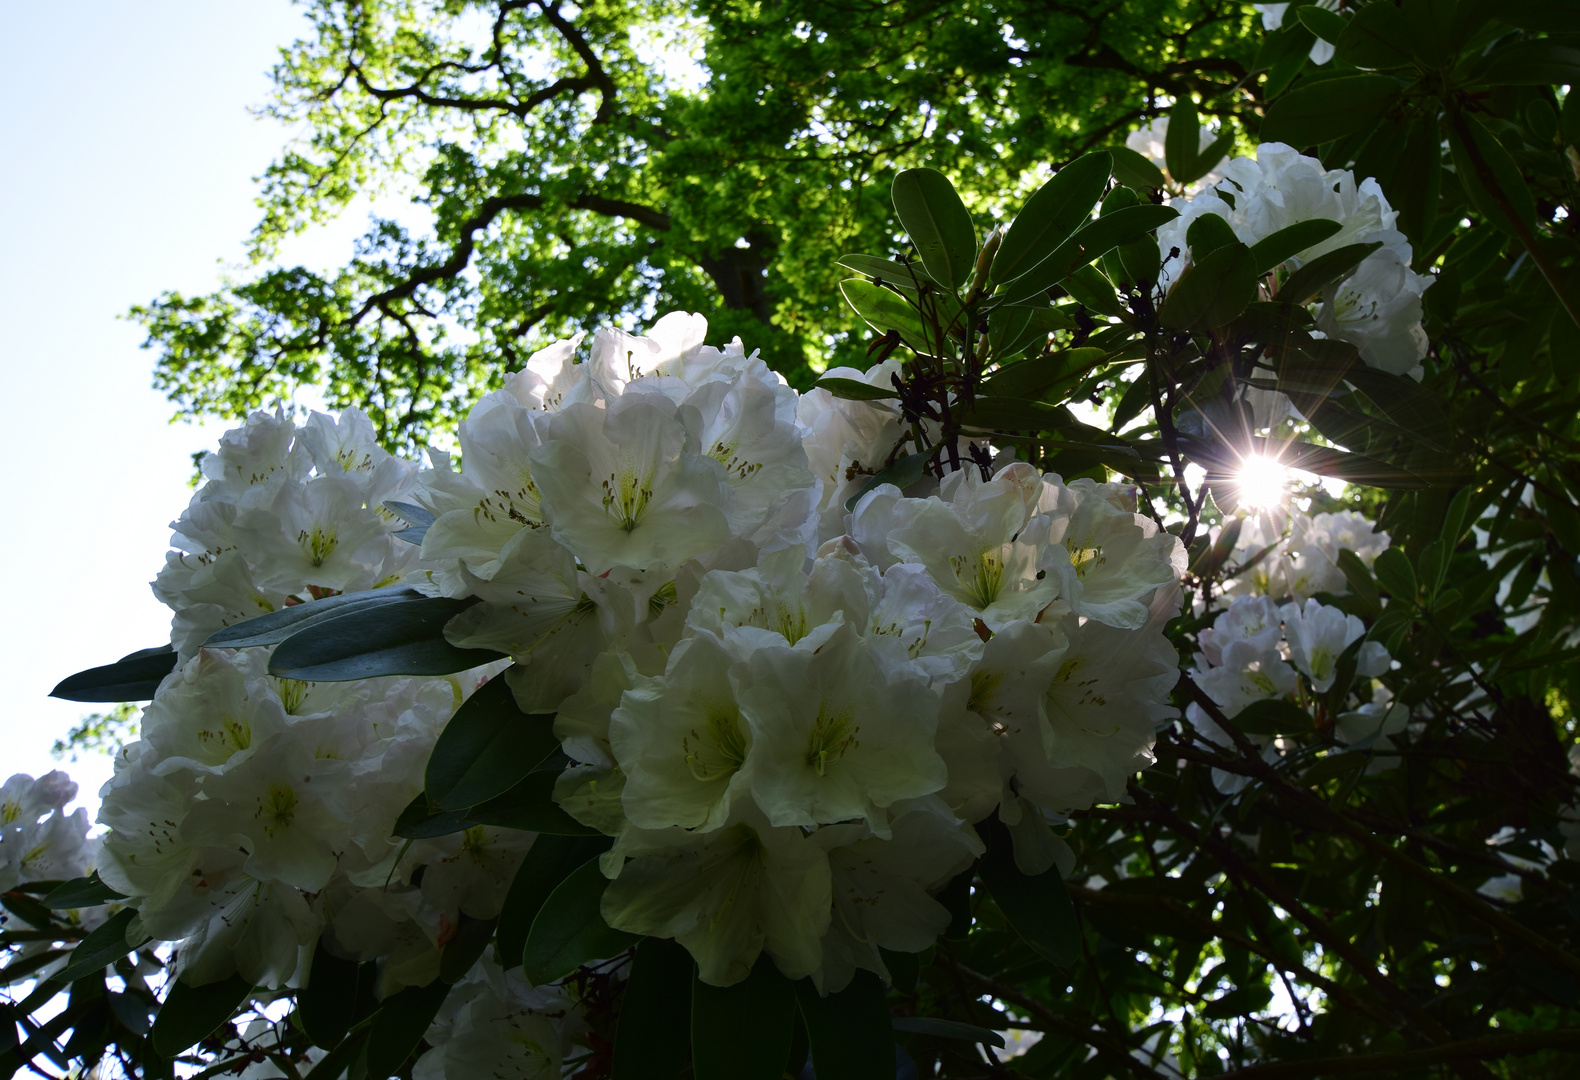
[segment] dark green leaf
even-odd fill
[[[1092,262],[1121,244],[1145,235],[1178,216],[1178,211],[1172,207],[1142,204],[1116,211],[1083,226],[1049,256],[998,294],[1004,304],[1016,304],[1042,294],[1065,279],[1076,267]]]
[[[1557,85],[1580,84],[1580,49],[1545,41],[1524,41],[1505,46],[1489,56],[1477,67],[1475,75],[1479,80],[1496,85]]]
[[[1030,197],[1003,238],[990,270],[990,280],[996,284],[1012,281],[1031,270],[1052,254],[1088,219],[1109,180],[1112,159],[1105,151],[1086,155],[1067,165]],[[1094,251],[1092,259],[1103,253]]]
[[[1193,259],[1199,261],[1215,250],[1238,242],[1237,236],[1224,218],[1215,213],[1205,213],[1192,222],[1187,230],[1186,241],[1190,249]]]
[[[1002,1048],[1006,1046],[1003,1036],[997,1032],[959,1021],[912,1016],[893,1018],[892,1025],[894,1030],[939,1038],[967,1041]]]
[[[482,955],[488,944],[493,938],[498,918],[483,919],[472,917],[462,910],[455,925],[454,936],[442,947],[439,978],[444,982],[453,984],[466,976]]]
[[[1414,570],[1407,555],[1399,548],[1391,547],[1379,554],[1374,563],[1374,570],[1377,580],[1397,600],[1407,604],[1413,602],[1417,595],[1417,582]]]
[[[919,313],[904,296],[861,278],[853,278],[840,282],[840,291],[852,308],[870,326],[882,333],[898,332],[907,346],[920,354],[933,355],[939,346],[936,335],[925,326]]]
[[[298,631],[277,646],[270,659],[269,674],[306,681],[337,682],[393,675],[441,675],[465,670],[501,659],[503,654],[484,649],[459,649],[443,638],[443,626],[459,612],[477,602],[475,598],[460,599],[420,597],[370,608],[354,610]]]
[[[238,974],[223,981],[194,987],[178,980],[172,981],[169,992],[159,1009],[150,1034],[154,1048],[167,1059],[175,1057],[212,1034],[229,1020],[251,993],[253,985]]]
[[[1293,735],[1308,734],[1314,730],[1314,721],[1306,711],[1291,703],[1276,698],[1253,702],[1231,718],[1236,727],[1247,734],[1270,735]]]
[[[1126,146],[1113,146],[1108,149],[1112,159],[1113,176],[1119,181],[1133,188],[1158,190],[1164,187],[1166,181],[1163,173],[1151,160]]]
[[[1231,132],[1225,131],[1198,154],[1194,166],[1175,178],[1180,184],[1190,184],[1200,179],[1213,170],[1233,146],[1234,138]]]
[[[1535,201],[1518,165],[1508,151],[1474,116],[1463,112],[1458,118],[1458,125],[1449,129],[1449,144],[1458,180],[1478,212],[1489,222],[1511,232],[1516,225],[1531,226],[1535,217]]]
[[[297,1007],[302,1026],[316,1046],[323,1048],[334,1048],[345,1038],[353,1021],[358,989],[359,966],[355,960],[341,957],[328,951],[321,936],[315,948],[306,984],[297,994]]]
[[[465,810],[446,811],[431,803],[424,793],[419,793],[398,816],[393,831],[395,836],[407,839],[427,839],[464,831],[469,825]]]
[[[1332,250],[1305,264],[1289,276],[1279,289],[1278,298],[1283,303],[1303,305],[1332,283],[1341,279],[1369,255],[1383,245],[1379,242],[1348,245]]]
[[[1400,97],[1399,83],[1389,76],[1376,74],[1357,74],[1328,79],[1298,88],[1276,101],[1269,110],[1261,132],[1262,142],[1284,142],[1300,148],[1330,141],[1368,128],[1382,118]]]
[[[1019,351],[1015,346],[1030,342],[1033,335],[1027,333],[1034,309],[1025,307],[1008,307],[996,309],[989,314],[989,356],[995,360],[1006,359]]]
[[[358,610],[367,610],[422,599],[423,594],[409,587],[400,586],[342,594],[289,606],[224,627],[208,637],[204,643],[205,647],[241,648],[276,645],[300,630]]]
[[[1014,861],[1012,840],[1004,826],[994,816],[977,827],[987,846],[987,852],[979,864],[980,876],[1008,922],[1033,949],[1061,968],[1071,968],[1081,955],[1081,935],[1074,908],[1056,867],[1033,877],[1021,873]]]
[[[502,907],[497,936],[497,947],[500,965],[507,969],[520,965],[531,925],[548,896],[573,871],[609,848],[612,839],[601,836],[586,837],[544,834],[535,839],[513,880]],[[689,988],[689,965],[685,985]]]
[[[976,231],[969,214],[949,180],[942,173],[930,168],[912,168],[897,173],[892,188],[892,198],[897,213],[930,277],[947,288],[957,290],[967,283],[975,264],[978,247]]]
[[[1165,161],[1169,174],[1177,184],[1188,183],[1180,177],[1193,169],[1197,160],[1199,144],[1199,122],[1196,102],[1187,94],[1182,94],[1171,111],[1165,138]]]
[[[1321,39],[1335,45],[1339,42],[1348,26],[1348,21],[1336,13],[1313,4],[1299,7],[1295,11],[1299,21]]]
[[[1002,399],[1031,399],[1040,396],[1045,389],[1064,381],[1074,381],[1083,373],[1106,360],[1108,355],[1105,350],[1093,347],[1084,347],[1079,349],[1067,350],[1009,365],[990,374],[984,383],[981,393],[985,396]]]
[[[1256,272],[1260,276],[1269,272],[1282,263],[1323,242],[1341,230],[1341,224],[1328,219],[1314,218],[1299,222],[1279,230],[1260,240],[1250,248]]]
[[[631,972],[623,994],[613,1057],[613,1080],[680,1080],[690,1057],[691,987],[695,965],[686,949],[670,939],[646,938],[637,946]]]
[[[624,951],[640,940],[638,936],[609,927],[601,914],[600,905],[607,883],[599,867],[599,860],[594,857],[570,873],[545,900],[531,926],[523,952],[523,971],[533,984],[539,985],[555,981],[586,963],[611,957]]]
[[[166,645],[132,653],[113,664],[92,668],[67,677],[55,686],[49,696],[79,702],[111,702],[151,700],[161,681],[175,668],[177,657],[172,647]]]
[[[439,978],[424,986],[407,987],[385,1000],[372,1020],[366,1055],[368,1078],[388,1077],[403,1068],[423,1039],[449,992],[450,985]]]
[[[84,908],[126,898],[101,881],[96,870],[88,876],[64,882],[47,893],[42,899],[43,906],[54,909]]]
[[[439,735],[426,767],[424,783],[428,801],[442,808],[456,810],[474,806],[506,793],[560,745],[553,731],[552,714],[527,715],[519,709],[507,681],[500,675],[479,688],[455,713]]]
[[[371,1028],[364,1028],[336,1046],[309,1071],[304,1074],[304,1080],[339,1080],[358,1064],[365,1054],[367,1042],[371,1036]],[[364,1063],[358,1076],[366,1077]]]
[[[1096,266],[1086,265],[1077,268],[1066,277],[1064,283],[1071,296],[1084,306],[1103,315],[1121,317],[1129,312],[1118,298],[1114,284]]]
[[[850,400],[870,400],[897,399],[900,395],[891,387],[877,386],[860,380],[834,377],[820,379],[813,387],[828,390],[835,397]]]
[[[966,428],[987,431],[1016,432],[1039,432],[1059,427],[1063,416],[1057,408],[1034,400],[990,397],[985,394],[978,396],[970,409],[960,411],[961,422]]]
[[[928,275],[922,266],[914,263],[904,263],[880,257],[860,254],[848,254],[837,260],[837,264],[872,278],[913,288],[918,288],[923,285],[938,285],[936,281]]]
[[[728,987],[715,987],[697,978],[693,981],[691,1022],[694,1080],[778,1080],[783,1074],[791,1042],[796,1010],[795,985],[781,973],[772,958],[763,952],[746,980]]]
[[[126,956],[135,947],[128,943],[127,930],[137,911],[130,908],[123,908],[93,931],[76,946],[66,967],[52,978],[56,981],[66,984],[101,971],[110,964]]]
[[[892,1025],[882,984],[872,972],[859,970],[844,991],[820,997],[809,978],[793,984],[808,1036],[814,1073],[818,1080],[894,1080],[896,1073],[896,1056]]]
[[[1403,67],[1412,63],[1409,22],[1399,8],[1390,3],[1372,3],[1361,7],[1349,21],[1335,44],[1338,56],[1357,67],[1371,69]]]
[[[846,510],[852,510],[864,495],[883,484],[891,484],[903,490],[921,479],[924,474],[926,464],[933,454],[932,450],[928,450],[905,456],[868,479],[859,490],[846,501],[845,506]]]
[[[1368,614],[1375,618],[1382,610],[1378,585],[1368,569],[1356,553],[1346,548],[1340,550],[1337,556],[1337,565],[1344,574],[1353,593],[1360,599]]]
[[[556,835],[577,836],[598,835],[596,830],[574,819],[557,805],[553,798],[554,786],[558,776],[558,771],[537,770],[529,774],[504,794],[465,811],[465,819],[472,824],[509,828]]]
[[[1257,276],[1251,253],[1245,245],[1237,242],[1222,247],[1190,265],[1174,284],[1158,311],[1159,322],[1178,330],[1221,327],[1236,318],[1256,298]]]
[[[1571,32],[1580,32],[1580,11],[1568,0],[1499,0],[1488,5],[1500,20],[1523,29],[1558,33]]]

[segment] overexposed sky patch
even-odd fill
[[[306,30],[305,19],[287,0],[169,0],[139,5],[89,0],[73,5],[12,5],[0,54],[0,83],[7,106],[0,118],[0,142],[6,149],[0,184],[4,255],[0,260],[0,426],[11,454],[3,498],[7,601],[0,622],[0,674],[7,692],[0,718],[0,776],[56,768],[48,748],[94,707],[50,700],[47,692],[62,676],[168,640],[168,614],[147,588],[168,549],[169,525],[190,497],[191,453],[212,446],[228,424],[169,424],[172,408],[150,386],[154,354],[140,350],[141,330],[119,316],[168,288],[196,294],[216,288],[223,273],[243,267],[245,241],[258,216],[253,182],[288,136],[278,123],[250,118],[246,108],[265,102],[276,51]],[[355,207],[337,223],[292,241],[281,251],[282,259],[327,269],[343,260],[367,221],[368,207]],[[109,759],[92,757],[66,767],[82,785],[86,805],[110,771]]]

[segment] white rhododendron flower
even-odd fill
[[[1423,294],[1434,278],[1410,270],[1413,253],[1407,238],[1395,228],[1397,215],[1373,177],[1358,181],[1349,169],[1326,169],[1320,162],[1278,142],[1259,145],[1255,157],[1234,157],[1222,170],[1222,179],[1185,201],[1172,204],[1181,214],[1158,229],[1158,241],[1164,260],[1159,286],[1165,294],[1192,260],[1187,235],[1192,224],[1206,213],[1222,217],[1240,241],[1250,246],[1288,226],[1317,218],[1337,222],[1338,232],[1289,258],[1284,265],[1291,271],[1325,254],[1350,245],[1376,242],[1382,245],[1322,296],[1315,313],[1319,333],[1355,344],[1366,365],[1395,374],[1412,374],[1426,354],[1427,338],[1421,326]]]
[[[136,910],[138,931],[176,945],[180,977],[195,986],[237,975],[268,991],[299,982],[314,950],[377,965],[377,997],[432,983],[455,936],[500,912],[536,834],[457,818],[446,834],[397,837],[397,820],[421,810],[428,758],[450,719],[489,679],[502,679],[517,707],[559,740],[528,784],[604,837],[602,915],[614,929],[677,939],[713,985],[738,983],[765,952],[786,975],[836,993],[864,969],[888,978],[883,953],[925,951],[950,920],[936,894],[984,852],[977,826],[997,813],[1029,874],[1072,858],[1050,826],[1098,800],[1122,799],[1130,775],[1147,765],[1179,671],[1161,627],[1179,611],[1183,547],[1137,511],[1134,488],[1042,474],[983,445],[959,447],[965,467],[900,488],[872,478],[933,433],[904,423],[892,400],[848,401],[821,389],[800,395],[738,342],[710,348],[701,316],[673,312],[644,336],[609,328],[542,348],[461,422],[459,466],[441,451],[421,470],[379,450],[366,417],[255,415],[208,457],[155,592],[172,607],[176,659],[102,794],[100,873]],[[441,628],[448,644],[501,659],[458,674],[307,683],[268,674],[272,647],[205,647],[213,632],[249,617],[396,586],[456,606]],[[483,959],[456,985],[416,1076],[555,1075],[572,1061],[578,1003],[565,987],[532,987]],[[1219,660],[1264,632],[1251,619],[1223,627]],[[866,370],[828,373],[889,387],[899,359]],[[0,849],[16,865],[10,825]]]

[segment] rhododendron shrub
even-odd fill
[[[1571,417],[1498,396],[1526,392],[1520,348],[1536,349],[1554,386],[1565,380],[1551,305],[1491,371],[1477,351],[1516,317],[1494,310],[1504,284],[1539,271],[1562,302],[1561,214],[1526,215],[1496,134],[1445,110],[1454,190],[1406,185],[1389,140],[1440,148],[1438,129],[1401,106],[1453,78],[1570,62],[1522,23],[1513,42],[1487,31],[1460,68],[1399,45],[1401,7],[1267,4],[1269,85],[1328,66],[1266,109],[1260,145],[1242,139],[1226,111],[1208,131],[1188,95],[1110,149],[1076,155],[1001,216],[932,168],[899,169],[890,191],[906,246],[839,259],[840,296],[871,333],[813,381],[793,385],[741,339],[710,341],[707,318],[685,310],[545,342],[454,417],[455,451],[391,457],[370,417],[255,411],[208,456],[153,588],[172,613],[170,642],[65,679],[57,693],[81,701],[145,701],[138,740],[119,749],[93,837],[62,775],[7,782],[0,844],[7,978],[27,1007],[11,1059],[267,1076],[756,1077],[1301,1075],[1357,1070],[1483,1075],[1482,1059],[1573,1048],[1575,782],[1563,751],[1576,627]],[[1527,101],[1519,122],[1562,139],[1568,97]],[[1486,274],[1500,248],[1473,229],[1505,229],[1525,250]],[[1506,453],[1514,428],[1540,433],[1542,454]],[[1465,290],[1492,297],[1458,321]],[[1341,120],[1311,107],[1331,91]]]

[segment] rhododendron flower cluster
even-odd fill
[[[923,951],[950,921],[934,894],[985,850],[974,826],[995,813],[1009,830],[1020,870],[1038,874],[1070,854],[1050,827],[1078,808],[1121,797],[1128,776],[1147,765],[1178,662],[1161,629],[1178,612],[1181,544],[1138,512],[1134,488],[1044,474],[1005,455],[901,489],[872,479],[912,433],[891,403],[795,392],[743,346],[706,347],[702,317],[674,313],[643,337],[606,329],[545,348],[473,408],[459,430],[460,462],[434,450],[427,470],[385,455],[361,413],[293,422],[258,413],[210,455],[155,591],[171,606],[177,659],[103,793],[101,876],[138,910],[132,937],[174,941],[181,978],[197,985],[239,973],[259,987],[295,984],[313,948],[380,965],[380,995],[430,981],[459,923],[496,917],[533,833],[485,826],[406,843],[392,829],[420,790],[429,753],[453,712],[489,678],[505,679],[521,712],[549,715],[566,758],[554,795],[567,814],[609,836],[601,914],[614,929],[678,939],[711,984],[739,982],[765,951],[786,975],[838,991],[862,968],[887,976],[880,950]],[[203,647],[212,632],[265,612],[398,584],[470,603],[444,627],[449,644],[510,658],[457,674],[306,683],[267,674],[270,648]],[[470,1075],[531,1045],[553,1075],[575,1024],[557,990],[526,986],[510,957],[508,975],[485,958],[441,1019],[449,1032],[417,1067],[419,1076]],[[432,515],[419,544],[406,540],[390,502]],[[871,370],[829,373],[886,386],[894,361]]]
[[[1434,278],[1411,270],[1412,250],[1406,236],[1395,227],[1397,215],[1375,179],[1358,180],[1350,170],[1329,168],[1282,143],[1263,143],[1252,157],[1234,157],[1219,169],[1221,180],[1187,200],[1172,203],[1181,215],[1158,229],[1159,246],[1165,259],[1159,284],[1165,292],[1191,261],[1187,233],[1192,223],[1206,213],[1222,217],[1240,241],[1250,246],[1284,228],[1314,218],[1338,222],[1340,231],[1290,258],[1284,265],[1293,270],[1324,254],[1348,245],[1377,242],[1382,244],[1347,275],[1323,293],[1313,312],[1319,333],[1355,344],[1365,364],[1396,375],[1414,372],[1426,354],[1427,337],[1422,325],[1422,296]]]

